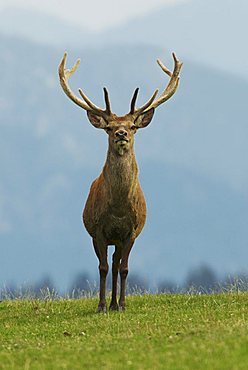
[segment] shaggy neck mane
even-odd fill
[[[134,152],[132,149],[121,156],[110,150],[108,150],[107,158],[104,166],[103,173],[104,179],[106,183],[110,199],[117,205],[120,204],[124,204],[127,200],[133,193],[136,189],[138,182],[138,168]]]

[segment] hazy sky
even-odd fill
[[[86,27],[92,30],[99,30],[114,25],[141,14],[144,14],[150,11],[166,4],[171,5],[181,2],[190,1],[188,0],[107,0],[97,0],[93,1],[77,0],[44,0],[40,1],[34,0],[7,0],[0,0],[0,10],[1,10],[7,7],[16,7],[25,9],[35,9],[54,15],[78,25]]]

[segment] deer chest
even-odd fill
[[[120,240],[124,240],[132,234],[136,227],[136,223],[134,218],[129,215],[122,216],[120,217],[113,215],[109,214],[106,218],[103,224],[103,232],[106,239],[113,242]]]

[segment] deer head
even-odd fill
[[[100,108],[93,103],[81,89],[78,89],[82,99],[74,94],[68,84],[69,77],[75,72],[80,62],[79,58],[71,69],[65,69],[66,65],[67,54],[66,52],[59,66],[59,73],[60,83],[66,95],[76,104],[87,111],[87,115],[89,120],[94,127],[105,130],[109,137],[109,147],[117,153],[121,155],[133,148],[134,136],[138,129],[146,127],[152,120],[155,109],[161,104],[168,100],[176,91],[179,84],[179,75],[182,65],[173,52],[172,54],[174,61],[174,68],[173,72],[167,69],[161,61],[157,59],[157,62],[161,68],[170,78],[169,82],[164,90],[157,99],[158,89],[156,89],[152,96],[144,105],[139,108],[136,108],[136,104],[139,88],[136,89],[131,100],[130,112],[123,116],[118,116],[112,113],[110,103],[108,91],[105,87],[103,87],[105,103],[105,109]]]

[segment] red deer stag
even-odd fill
[[[138,129],[146,127],[152,119],[155,108],[166,101],[176,92],[179,82],[179,75],[182,64],[173,52],[174,68],[172,73],[164,66],[160,60],[157,61],[162,70],[170,77],[168,85],[156,100],[158,90],[156,90],[150,99],[140,108],[136,108],[136,101],[139,88],[136,89],[132,98],[129,113],[123,116],[118,116],[112,113],[107,89],[104,87],[105,109],[101,109],[90,100],[80,88],[79,92],[82,99],[74,94],[68,84],[68,80],[78,67],[80,61],[79,59],[71,69],[65,69],[67,55],[66,52],[59,66],[59,77],[62,88],[67,96],[75,103],[86,111],[89,120],[95,128],[104,129],[108,136],[108,149],[106,162],[99,177],[93,181],[83,213],[83,221],[86,228],[93,240],[94,249],[99,261],[100,285],[100,299],[98,307],[99,312],[106,312],[106,300],[105,296],[106,286],[106,278],[108,271],[107,250],[109,245],[115,246],[112,262],[112,297],[110,305],[110,310],[125,310],[125,289],[128,270],[128,260],[130,252],[135,240],[141,232],[146,220],[146,202],[138,178],[138,168],[134,151],[134,135]],[[117,289],[118,271],[120,275],[120,294],[119,305],[117,301]]]

